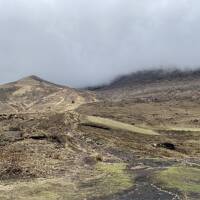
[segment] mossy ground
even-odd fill
[[[82,180],[72,180],[66,177],[62,178],[48,179],[37,179],[32,181],[26,182],[27,181],[19,182],[14,182],[1,184],[0,189],[0,200],[11,200],[15,199],[20,200],[65,200],[77,200],[91,198],[95,199],[101,197],[108,196],[113,194],[122,192],[134,186],[133,185],[132,179],[126,171],[126,165],[123,163],[97,163],[93,170],[85,170],[79,174]]]
[[[133,186],[133,183],[131,178],[129,174],[125,171],[126,169],[126,165],[123,163],[111,163],[113,164],[105,163],[98,163],[96,167],[98,171],[105,174],[105,178],[99,183],[99,186],[108,194],[116,193],[130,188]]]
[[[200,193],[200,169],[192,167],[180,166],[175,166],[167,169],[156,174],[155,178],[158,183],[161,183],[162,186],[165,187],[173,189],[176,189],[182,192],[195,193]]]

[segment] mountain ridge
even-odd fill
[[[158,69],[142,70],[123,75],[120,75],[113,79],[109,84],[97,85],[92,87],[88,87],[89,90],[105,90],[119,87],[126,86],[129,84],[140,84],[151,83],[159,81],[168,80],[166,81],[181,80],[195,78],[200,78],[200,68],[192,70],[168,69]]]
[[[175,70],[177,69],[171,70],[165,70],[162,69],[158,70],[150,70],[142,71],[123,76],[117,78],[108,85],[102,86],[103,87],[90,88],[91,91],[95,91],[99,97],[105,99],[109,99],[112,101],[128,100],[133,99],[138,99],[147,101],[151,101],[158,100],[167,101],[173,98],[178,100],[186,98],[192,98],[197,99],[200,92],[200,69],[194,70]]]

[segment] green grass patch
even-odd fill
[[[107,194],[107,195],[120,192],[121,191],[131,188],[133,186],[133,182],[130,176],[126,170],[126,164],[122,163],[98,163],[96,167],[97,170],[101,173],[105,174],[104,178],[98,183],[97,187],[101,188],[101,191],[103,191],[103,193]]]
[[[179,166],[175,166],[167,169],[156,174],[155,178],[157,182],[161,184],[163,186],[168,188],[177,189],[182,192],[189,192],[200,193],[200,169],[192,167],[185,167]]]
[[[82,122],[82,124],[100,127],[114,129],[129,131],[135,133],[150,135],[160,135],[157,132],[150,129],[141,128],[136,126],[132,125],[117,121],[111,119],[98,117],[92,116],[86,116]]]

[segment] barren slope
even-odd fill
[[[103,97],[107,99],[110,99],[114,101],[127,100],[131,100],[143,102],[156,102],[174,100],[191,100],[198,101],[200,94],[200,70],[192,71],[182,71],[174,70],[170,71],[160,70],[154,70],[150,71],[145,71],[134,73],[130,75],[120,77],[112,82],[111,84],[94,90],[98,93],[101,98]]]
[[[0,113],[7,112],[35,112],[37,111],[42,112],[54,110],[55,111],[64,111],[73,109],[77,107],[83,103],[91,102],[95,101],[95,95],[90,92],[84,91],[80,91],[64,86],[57,85],[46,81],[39,78],[35,76],[30,76],[15,82],[6,84],[0,86]]]

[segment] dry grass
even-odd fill
[[[98,117],[92,116],[88,116],[83,120],[82,124],[88,125],[92,125],[97,126],[104,128],[117,129],[119,129],[135,133],[143,134],[148,135],[159,135],[158,133],[150,129],[146,129],[142,128],[132,125],[117,121],[105,118]]]
[[[186,127],[166,127],[163,129],[162,130],[170,131],[185,132],[197,132],[198,133],[199,132],[200,134],[200,128],[196,128]]]
[[[0,156],[0,179],[9,179],[18,178],[22,178],[25,176],[30,176],[30,175],[27,169],[26,171],[23,166],[24,166],[23,164],[27,158],[25,154],[21,152],[16,152],[15,149],[6,151],[1,149]]]

